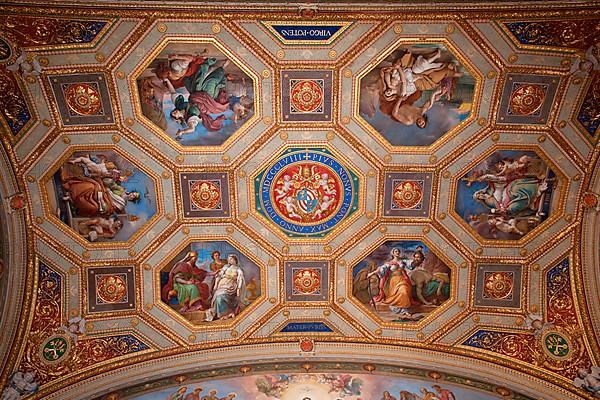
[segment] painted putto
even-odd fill
[[[233,318],[260,296],[260,272],[258,267],[249,259],[228,243],[223,241],[194,242],[162,268],[160,274],[162,300],[181,315],[193,323],[200,323]]]
[[[90,242],[125,241],[132,237],[156,212],[156,195],[154,183],[143,171],[121,155],[111,150],[92,152],[75,152],[63,163],[53,177],[51,184],[54,188],[48,197],[50,209],[55,211],[57,217],[72,228],[76,233]]]
[[[461,178],[458,185],[455,210],[479,235],[486,239],[499,240],[518,240],[546,220],[551,212],[553,196],[557,183],[555,174],[546,163],[533,151],[498,150],[488,157]]]
[[[353,279],[352,292],[354,297],[386,321],[400,322],[417,321],[431,312],[450,297],[451,269],[423,243],[419,241],[388,241],[376,249],[353,268]]]
[[[458,125],[470,115],[475,91],[475,80],[451,52],[442,44],[423,43],[411,45],[402,45],[397,48],[362,79],[360,83],[360,101],[359,114],[393,146],[429,146],[446,133]]]
[[[171,43],[154,59],[138,79],[138,86],[142,113],[169,136],[185,146],[213,146],[222,144],[247,120],[254,114],[253,80],[216,47],[210,43]]]

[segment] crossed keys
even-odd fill
[[[548,335],[546,338],[546,345],[548,349],[553,354],[557,356],[565,356],[564,351],[568,352],[569,346],[567,342],[561,337],[556,335]]]
[[[54,361],[61,357],[65,353],[66,349],[66,342],[61,338],[55,338],[48,342],[43,351],[46,358],[52,361]]]

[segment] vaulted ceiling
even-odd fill
[[[0,98],[2,247],[0,269],[0,383],[6,398],[59,399],[194,398],[192,383],[215,389],[217,398],[225,398],[228,389],[241,398],[296,398],[305,384],[305,398],[381,398],[386,388],[395,397],[415,395],[423,385],[443,399],[443,388],[451,389],[459,399],[591,399],[600,356],[599,168],[600,142],[600,2],[363,3],[97,2],[12,2],[0,5]]]

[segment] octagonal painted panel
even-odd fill
[[[172,138],[178,141],[184,146],[215,146],[223,144],[247,120],[254,114],[254,91],[252,78],[217,47],[212,43],[204,42],[169,43],[146,67],[137,79],[142,114]]]
[[[203,324],[213,321],[233,318],[260,296],[260,268],[241,252],[226,241],[203,241],[192,243],[186,247],[160,270],[161,300],[175,311],[194,324]]]
[[[352,268],[352,294],[356,299],[369,308],[383,320],[395,322],[404,322],[420,320],[450,298],[451,269],[421,241],[404,240],[402,241],[388,241],[384,243]]]
[[[429,146],[470,116],[475,92],[475,79],[448,48],[442,44],[428,43],[419,43],[411,45],[401,45],[396,48],[382,61],[362,78],[360,84],[360,100],[359,113],[361,117],[387,140],[393,146]]]
[[[455,210],[479,235],[486,239],[511,240],[518,240],[546,220],[551,212],[552,198],[557,181],[555,174],[546,163],[534,151],[516,150],[497,150],[465,174],[459,182],[456,195]]]
[[[62,163],[51,179],[52,183],[48,197],[50,208],[62,222],[70,227],[75,233],[91,242],[112,242],[127,241],[148,221],[157,213],[157,202],[155,186],[151,178],[133,163],[113,150],[99,149],[94,152],[74,152]]]

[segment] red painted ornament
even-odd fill
[[[309,19],[314,17],[316,14],[316,10],[312,8],[302,8],[300,11],[300,15],[304,18],[305,18]]]
[[[218,208],[221,201],[221,196],[220,189],[214,182],[207,180],[201,180],[194,183],[190,189],[190,198],[193,206],[201,210],[213,210]]]
[[[293,279],[293,288],[295,293],[300,294],[320,294],[320,285],[321,283],[320,270],[312,268],[303,268],[295,271]]]
[[[23,195],[19,194],[10,198],[10,200],[9,204],[12,210],[18,210],[22,209],[25,205],[25,200]]]
[[[80,115],[86,116],[91,115],[97,115],[102,109],[101,95],[97,87],[94,86],[87,83],[78,83],[67,86],[64,93],[67,104],[71,110]]]
[[[598,205],[598,196],[592,193],[586,193],[583,198],[583,202],[586,207],[590,208],[594,207]]]
[[[298,80],[296,83],[295,81],[290,89],[290,101],[292,106],[297,112],[304,113],[316,112],[320,108],[322,108],[324,97],[323,89],[315,80]]]
[[[300,347],[301,351],[306,352],[310,352],[314,350],[314,342],[312,339],[304,338],[300,340]]]
[[[400,209],[412,209],[418,207],[421,202],[423,198],[423,191],[422,187],[418,182],[414,181],[400,181],[394,188],[392,196],[392,199],[395,205]]]

